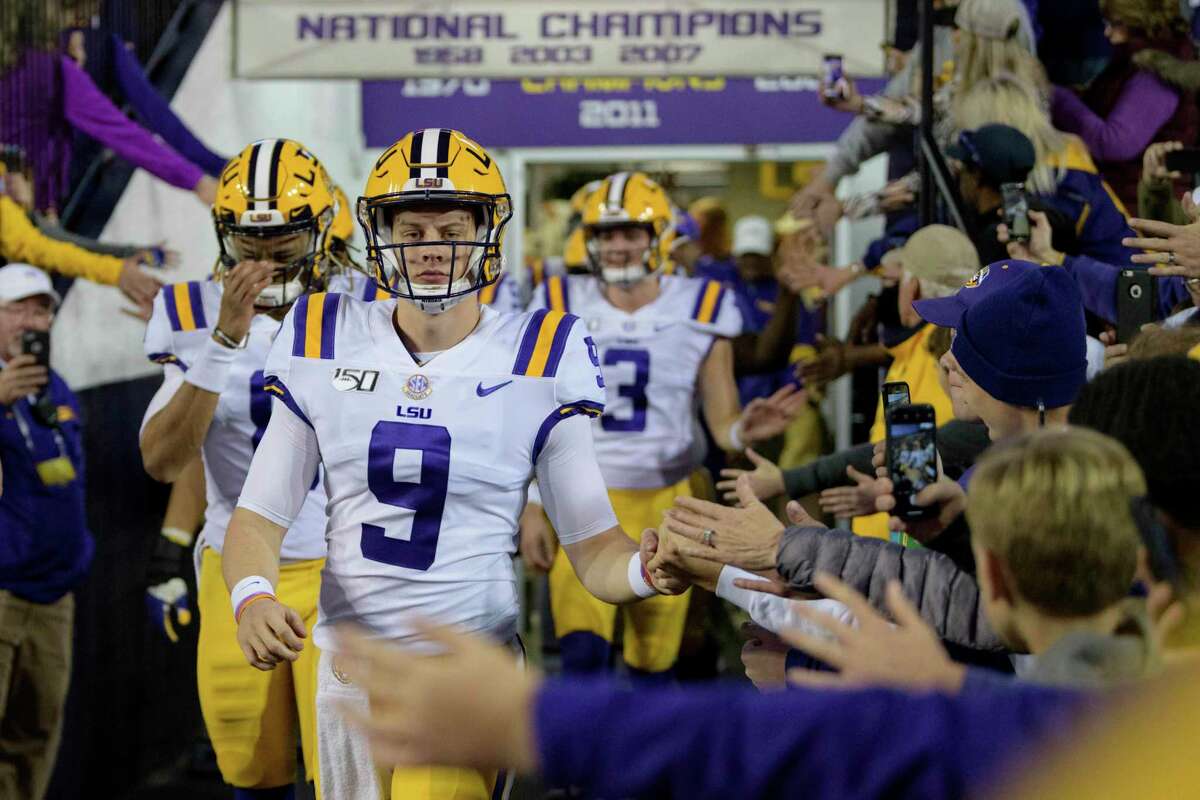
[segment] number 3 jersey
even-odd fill
[[[331,626],[341,621],[357,621],[383,638],[412,641],[411,616],[418,615],[506,639],[514,633],[519,607],[512,562],[518,518],[541,451],[556,424],[575,415],[600,415],[604,396],[595,354],[583,323],[571,315],[544,310],[530,314],[509,314],[482,307],[479,325],[460,343],[419,365],[408,352],[393,326],[394,299],[367,303],[343,294],[315,294],[301,299],[291,311],[267,361],[268,387],[313,430],[326,481],[328,556],[322,578],[320,617],[313,639],[322,648],[332,647]],[[571,526],[561,540],[566,544],[609,529],[617,523],[606,500],[603,512],[590,516],[590,524]],[[241,504],[268,517],[271,511],[244,497]]]
[[[253,318],[246,347],[236,353],[201,450],[205,475],[207,507],[202,535],[204,543],[221,553],[230,517],[240,494],[255,451],[273,411],[271,396],[263,390],[263,371],[271,345],[280,329],[280,323],[260,313]],[[146,356],[165,367],[165,383],[180,382],[173,370],[184,372],[205,353],[218,317],[223,289],[216,281],[197,281],[166,286],[156,297],[144,341]],[[325,493],[318,483],[308,495],[299,516],[282,543],[281,556],[287,560],[319,559],[325,556],[324,523]]]
[[[654,301],[630,313],[617,308],[606,299],[602,282],[589,275],[552,276],[537,289],[530,308],[548,307],[581,316],[598,348],[607,392],[606,411],[594,426],[597,457],[608,488],[662,488],[686,478],[703,460],[703,444],[695,413],[699,371],[716,338],[740,335],[744,324],[731,292],[715,281],[672,275],[660,276],[660,294]]]

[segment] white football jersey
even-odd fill
[[[207,507],[202,535],[206,544],[221,553],[230,518],[238,499],[254,453],[272,412],[272,396],[263,390],[263,370],[273,342],[282,324],[261,313],[253,318],[247,346],[236,354],[201,450],[205,475]],[[223,289],[217,281],[198,281],[165,286],[156,298],[143,343],[148,357],[166,368],[184,370],[202,353],[217,321]],[[325,499],[323,489],[318,483],[309,494],[297,520],[284,539],[280,556],[287,561],[324,558]]]
[[[328,493],[328,556],[322,578],[320,617],[313,639],[322,649],[332,646],[331,625],[354,620],[386,639],[412,641],[411,616],[415,614],[504,638],[513,635],[520,607],[512,564],[519,517],[539,454],[556,422],[577,414],[600,415],[604,397],[595,351],[577,317],[545,310],[530,314],[506,314],[484,307],[480,323],[466,339],[419,366],[395,333],[392,320],[396,300],[363,302],[344,294],[314,294],[299,301],[290,313],[268,359],[269,387],[315,430]]]
[[[355,271],[348,271],[333,275],[329,280],[328,291],[346,294],[367,302],[384,299],[391,299],[391,295],[379,288],[377,282],[363,273]],[[485,305],[489,305],[499,311],[521,313],[524,309],[516,279],[506,270],[496,282],[479,290],[480,301]]]
[[[684,479],[704,460],[704,443],[697,424],[696,407],[699,370],[715,338],[738,336],[744,325],[732,293],[716,281],[672,275],[661,276],[659,298],[630,314],[613,306],[604,296],[602,283],[590,275],[550,276],[536,292],[530,307],[562,310],[582,317],[598,349],[607,393],[605,413],[593,424],[598,461],[609,488],[662,488]]]

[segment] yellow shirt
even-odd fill
[[[919,331],[900,344],[887,350],[893,359],[886,376],[886,382],[908,382],[912,404],[931,404],[935,411],[935,420],[939,426],[954,418],[950,397],[942,389],[939,381],[937,361],[928,350],[928,340],[936,330],[935,326],[927,324]],[[888,538],[887,515],[880,513],[853,519],[852,530],[860,535]],[[876,419],[870,434],[870,442],[884,441],[886,435],[881,397],[878,402]]]
[[[0,195],[0,256],[12,262],[24,262],[43,269],[52,270],[67,276],[87,279],[99,284],[117,285],[124,262],[117,257],[93,253],[70,243],[58,241],[43,234],[32,224],[19,204],[6,195]]]

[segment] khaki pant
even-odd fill
[[[68,594],[52,604],[31,603],[0,589],[0,799],[41,800],[50,779],[61,736],[64,708],[70,679],[74,606],[73,594]]]

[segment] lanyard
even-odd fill
[[[37,470],[39,476],[46,486],[60,486],[72,482],[76,477],[74,466],[67,455],[66,444],[58,427],[50,427],[58,453],[57,455],[48,459],[39,460],[36,446],[33,440],[30,424],[24,417],[19,401],[11,406],[14,419]]]

